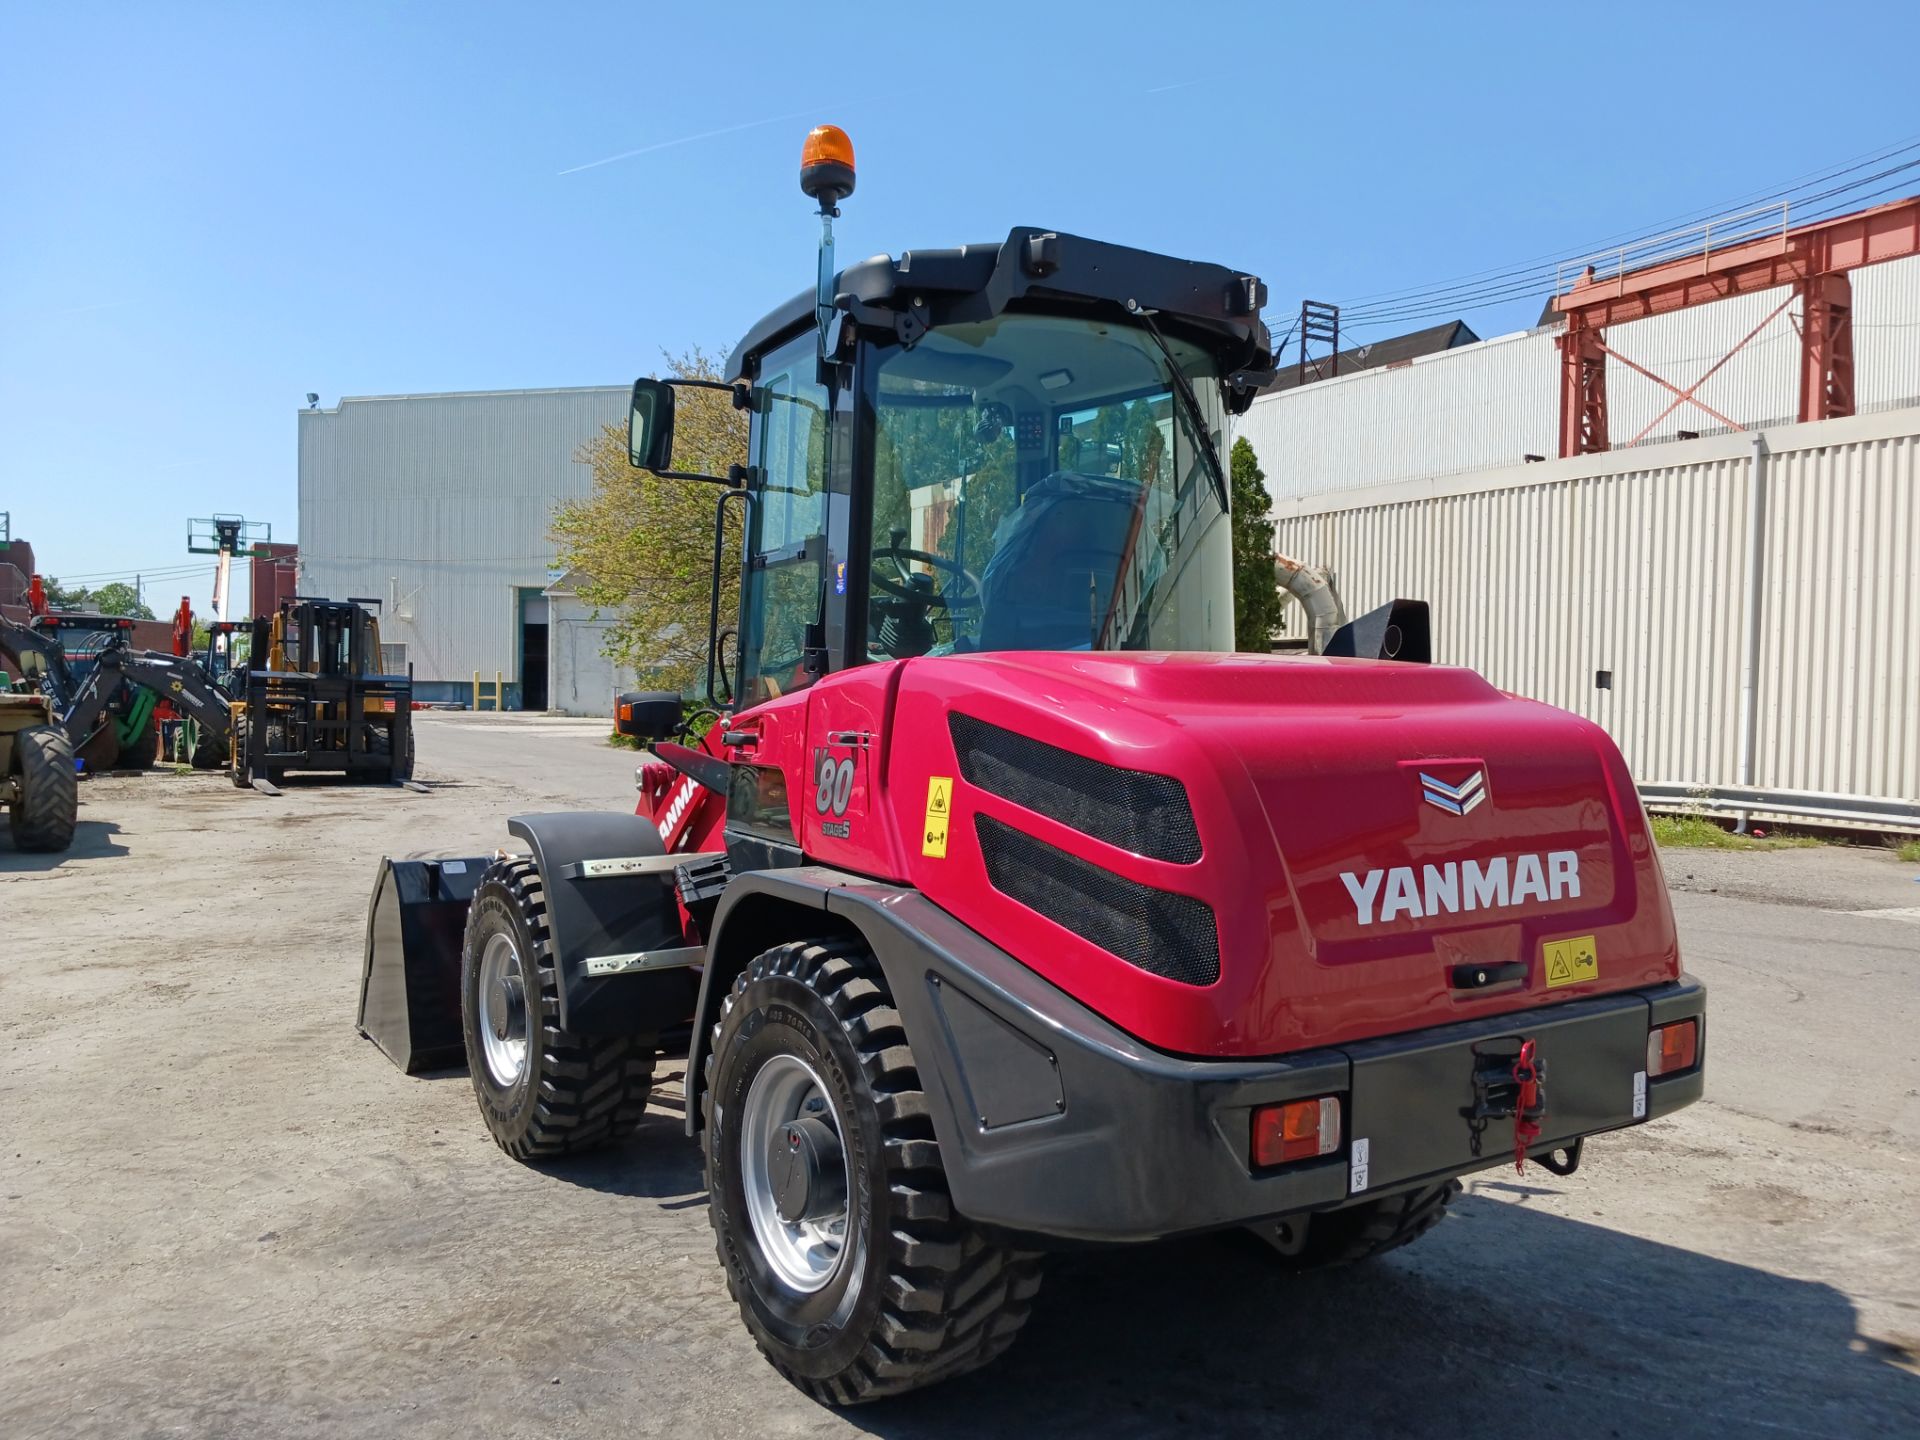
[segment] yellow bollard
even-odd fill
[[[476,670],[473,674],[472,681],[472,709],[477,713],[480,708],[480,672]]]

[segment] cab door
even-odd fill
[[[847,473],[843,435],[829,436],[828,394],[817,378],[817,340],[810,329],[768,354],[755,378],[750,445],[752,468],[743,572],[738,681],[741,709],[727,724],[737,743],[730,754],[735,770],[727,824],[728,847],[736,869],[798,865],[806,856],[804,817],[813,803],[810,725],[811,689],[839,656],[839,638],[845,631],[846,486],[829,483],[828,458],[831,447],[837,473]]]

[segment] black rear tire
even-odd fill
[[[469,908],[461,966],[462,1027],[471,1079],[485,1124],[503,1151],[523,1161],[589,1150],[628,1138],[642,1119],[651,1089],[656,1050],[652,1043],[630,1035],[582,1036],[560,1026],[558,983],[547,924],[544,888],[531,860],[516,858],[495,861],[483,876]],[[502,1081],[488,1063],[479,981],[487,945],[496,939],[512,947],[520,967],[525,1043],[524,1067],[512,1081]]]
[[[709,1212],[730,1291],[761,1351],[784,1377],[821,1403],[844,1405],[895,1395],[976,1369],[999,1357],[1025,1323],[1041,1280],[1041,1257],[990,1241],[953,1210],[930,1113],[903,1025],[872,954],[857,940],[782,944],[756,958],[736,980],[712,1035],[704,1103]],[[846,1162],[846,1218],[841,1256],[829,1279],[810,1294],[785,1282],[770,1263],[749,1211],[742,1153],[745,1107],[756,1074],[780,1057],[795,1057],[823,1081]]]
[[[71,744],[64,733],[46,725],[18,731],[13,738],[13,770],[20,788],[20,798],[10,809],[10,832],[16,849],[31,852],[61,852],[70,847],[77,824],[78,787]]]
[[[1284,1269],[1305,1270],[1357,1263],[1409,1244],[1436,1226],[1461,1187],[1458,1181],[1450,1180],[1438,1185],[1412,1190],[1334,1211],[1289,1217],[1246,1228],[1266,1242],[1273,1260]]]

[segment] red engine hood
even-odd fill
[[[1261,1055],[1385,1034],[1673,979],[1680,969],[1663,880],[1638,800],[1617,749],[1598,727],[1560,710],[1502,694],[1468,670],[1322,658],[1195,654],[1023,654],[923,659],[900,667],[886,789],[912,882],[995,942],[1151,1044],[1188,1054]],[[1133,884],[1205,902],[1214,915],[1219,977],[1201,985],[1155,975],[1096,946],[1070,913],[1043,914],[994,885],[979,842],[997,822]],[[949,721],[954,713],[1116,767],[1180,780],[1200,842],[1197,860],[1154,859],[1088,833],[1056,804],[1054,816],[967,780]],[[917,853],[929,784],[955,777],[946,855]]]

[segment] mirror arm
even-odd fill
[[[718,476],[701,473],[659,470],[648,472],[660,478],[686,480],[723,485],[733,490],[742,490],[749,484],[752,473],[749,467],[736,463],[729,465],[726,476]]]
[[[726,382],[681,378],[676,377],[665,382],[671,386],[725,391],[730,393],[735,409],[749,409],[751,405],[751,387],[746,381]]]
[[[722,571],[725,542],[725,515],[727,503],[737,497],[742,501],[743,517],[752,493],[741,484],[728,489],[715,503],[714,545],[709,624],[709,648],[706,684],[706,698],[708,705],[722,709],[722,702],[717,698],[716,663],[719,659],[720,635],[719,617],[722,588]],[[733,685],[728,683],[729,695],[724,708],[730,711],[734,708]],[[742,472],[743,479],[745,467],[733,466],[730,470]]]
[[[684,480],[715,484],[738,488],[739,482],[730,474],[726,476],[718,476],[701,473],[664,470],[649,471],[658,478],[674,480]]]

